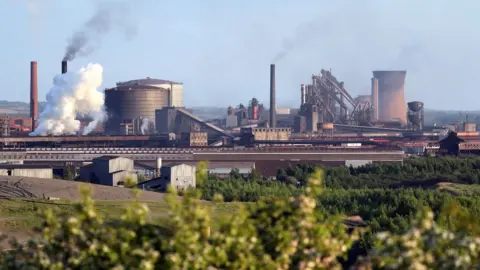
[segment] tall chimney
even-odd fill
[[[275,98],[276,100],[275,93],[275,65],[271,63],[270,68],[270,128],[276,128],[276,103]]]
[[[36,127],[36,123],[38,116],[38,83],[37,64],[36,60],[31,62],[30,78],[31,82],[30,83],[30,116],[32,119],[32,132]]]
[[[62,74],[63,74],[67,73],[68,69],[68,66],[67,61],[63,60],[65,61],[62,61]]]

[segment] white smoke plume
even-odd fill
[[[96,11],[80,29],[76,31],[70,39],[63,59],[65,61],[72,61],[78,56],[86,56],[93,52],[99,45],[101,38],[115,28],[119,28],[127,38],[130,38],[136,34],[136,29],[129,19],[128,8],[126,3],[117,1],[113,2],[109,1],[101,1],[98,5]]]
[[[150,128],[150,122],[148,118],[143,118],[142,120],[142,124],[140,128],[141,129],[141,133],[142,135],[146,135],[148,132]]]
[[[93,119],[84,130],[83,135],[87,135],[100,123],[106,121],[106,114],[104,108],[104,94],[98,90],[102,83],[103,67],[98,64],[89,64],[86,68],[82,68],[76,72],[70,72],[55,76],[53,81],[54,85],[47,94],[45,107],[38,119],[38,126],[29,136],[66,135],[75,135],[80,128],[80,121],[75,118],[79,116],[89,117]]]

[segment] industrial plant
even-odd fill
[[[95,122],[95,116],[76,115],[75,134],[40,136],[34,133],[41,120],[38,103],[38,64],[33,60],[30,64],[30,117],[0,116],[0,160],[14,169],[16,163],[43,166],[47,165],[60,170],[72,166],[78,168],[106,156],[115,156],[129,159],[133,161],[124,171],[130,173],[137,167],[157,169],[159,160],[165,165],[181,163],[194,166],[197,161],[209,161],[210,169],[217,170],[231,168],[255,168],[267,176],[274,176],[277,168],[305,163],[352,166],[378,162],[402,162],[407,155],[442,154],[440,142],[455,132],[460,151],[472,153],[480,146],[475,124],[467,121],[451,126],[438,127],[425,123],[424,103],[420,101],[406,102],[405,87],[407,71],[374,71],[371,80],[371,92],[353,96],[345,83],[335,76],[331,70],[323,69],[317,74],[311,75],[311,82],[299,85],[299,100],[297,108],[277,108],[276,103],[277,94],[276,83],[276,65],[270,65],[269,88],[269,101],[262,101],[253,96],[245,105],[226,106],[225,114],[205,122],[185,106],[183,99],[184,92],[191,91],[180,82],[149,77],[118,82],[114,87],[104,89],[102,103],[105,116],[101,122]],[[61,74],[69,73],[67,61],[62,61]]]

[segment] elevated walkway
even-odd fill
[[[231,137],[231,134],[228,133],[222,129],[210,123],[203,121],[203,120],[184,109],[180,108],[175,108],[177,111],[190,118],[195,121],[200,123],[208,128],[209,128],[223,135]]]

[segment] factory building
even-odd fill
[[[22,177],[43,178],[53,178],[53,170],[51,166],[37,165],[15,164],[0,164],[0,176],[17,176]]]
[[[0,137],[19,136],[24,136],[31,132],[32,125],[33,119],[32,117],[19,116],[15,116],[11,117],[11,116],[5,114],[0,116]]]
[[[291,128],[241,128],[241,139],[242,143],[247,146],[253,145],[255,141],[288,141],[290,137],[291,133]]]
[[[119,82],[116,87],[105,90],[105,105],[108,116],[108,120],[105,124],[105,133],[111,135],[116,135],[125,134],[125,130],[134,125],[134,121],[146,121],[154,125],[155,119],[155,110],[165,107],[183,107],[183,84],[170,81],[147,78],[145,79],[128,81],[126,82]]]
[[[186,110],[181,108],[169,107],[165,107],[155,111],[156,133],[168,134],[172,133],[180,137],[182,133],[199,132],[203,132],[207,133],[208,140],[214,141],[223,136],[227,136],[229,135],[222,129],[210,123],[205,122]]]
[[[239,104],[235,109],[230,105],[227,109],[227,115],[224,122],[224,126],[227,128],[232,128],[250,125],[260,124],[264,124],[266,119],[268,119],[269,112],[267,110],[267,115],[265,115],[266,112],[264,107],[256,98],[252,98],[249,102],[248,108],[242,104]]]
[[[190,132],[186,132],[182,133],[181,137],[181,141],[184,142],[186,147],[202,147],[208,146],[208,133],[206,132],[197,132],[194,131]]]
[[[134,161],[130,159],[121,157],[111,156],[103,156],[98,158],[93,159],[93,162],[80,168],[80,180],[94,183],[103,185],[114,186],[123,186],[129,177],[133,182],[137,182],[137,175],[134,169]]]
[[[178,190],[184,190],[190,187],[195,188],[196,186],[196,167],[184,164],[172,164],[170,165],[162,166],[160,170],[160,177],[144,182],[138,184],[137,187],[144,189],[165,191],[169,186],[171,186]]]
[[[299,133],[305,133],[307,130],[307,119],[305,116],[297,115],[294,119],[293,130],[294,132]]]
[[[464,140],[459,138],[455,132],[450,132],[447,137],[440,141],[439,144],[439,150],[438,150],[441,155],[453,155],[458,156],[460,153],[460,143],[466,142]]]
[[[464,125],[464,132],[476,132],[476,123],[471,123],[465,122]]]
[[[406,75],[406,71],[373,71],[372,88],[372,97],[374,112],[374,118],[376,118],[376,111],[378,107],[378,120],[382,122],[400,121],[403,125],[407,124],[407,112],[404,89]]]

